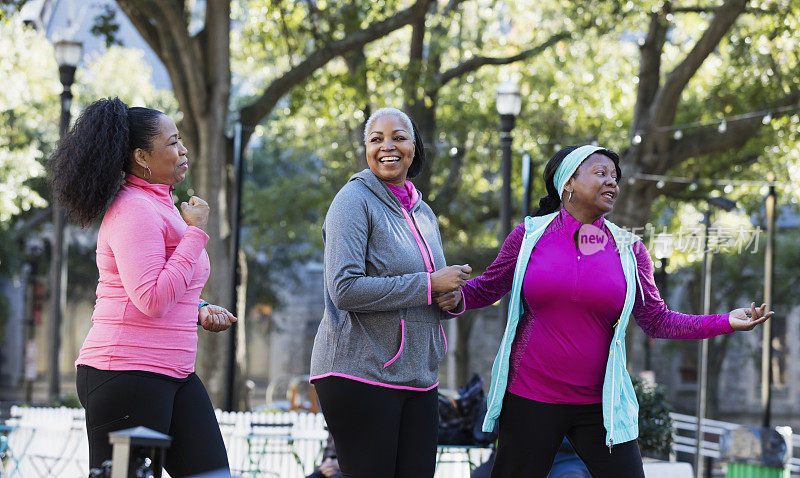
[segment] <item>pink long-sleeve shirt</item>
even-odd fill
[[[509,378],[507,390],[513,394],[541,402],[563,404],[589,404],[602,402],[602,388],[613,328],[622,310],[625,297],[625,280],[617,247],[602,217],[592,224],[609,238],[602,249],[588,253],[575,246],[575,237],[582,224],[563,209],[552,221],[533,249],[523,281],[522,293],[525,312],[518,325],[509,360]],[[651,337],[679,339],[700,339],[733,332],[727,315],[688,315],[668,310],[654,283],[652,261],[644,245],[639,241],[634,247],[641,288],[637,287],[633,316],[641,328]],[[468,281],[462,290],[464,303],[459,308],[471,309],[484,307],[495,302],[511,289],[516,261],[524,235],[524,223],[508,236],[498,256],[482,275]]]
[[[75,364],[82,364],[103,370],[135,370],[153,372],[183,379],[194,371],[197,346],[197,324],[200,293],[210,274],[210,263],[204,247],[210,237],[201,229],[187,225],[174,205],[170,185],[152,184],[132,175],[127,175],[124,183],[104,216],[98,235],[96,257],[99,274],[96,305],[92,318],[92,326],[85,340]]]

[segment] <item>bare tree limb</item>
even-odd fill
[[[465,74],[476,70],[482,66],[487,65],[504,65],[527,59],[543,52],[551,46],[560,41],[571,37],[571,32],[560,32],[553,35],[547,40],[541,44],[512,56],[506,57],[493,57],[475,56],[446,71],[443,72],[438,75],[438,84],[435,89],[439,89],[450,81]]]
[[[290,89],[308,78],[319,68],[335,57],[357,48],[400,28],[407,25],[426,13],[432,0],[419,0],[411,6],[387,19],[355,32],[342,39],[324,45],[312,53],[304,60],[272,82],[255,101],[241,109],[240,116],[245,133],[242,143],[246,144],[253,129],[274,107],[278,100],[287,93]]]
[[[676,166],[688,158],[718,152],[722,152],[744,145],[764,127],[761,115],[750,118],[740,119],[726,123],[726,130],[722,133],[716,126],[702,129],[685,135],[682,139],[676,141],[666,164],[666,169]],[[800,92],[795,91],[773,107],[797,104],[800,99]],[[779,117],[784,113],[775,113],[772,117]]]
[[[207,103],[207,92],[202,72],[205,68],[197,68],[198,64],[203,66],[207,59],[198,54],[187,31],[186,14],[181,2],[175,2],[167,0],[155,0],[161,9],[163,18],[168,26],[170,39],[173,44],[168,47],[181,53],[175,58],[166,59],[180,64],[190,89],[191,99],[195,111],[202,111]],[[156,19],[157,25],[163,25],[160,21]],[[163,39],[167,35],[161,35]],[[221,0],[212,0],[218,2]]]
[[[160,48],[161,42],[158,31],[155,27],[154,22],[151,22],[149,16],[142,13],[144,11],[152,11],[152,2],[147,0],[140,1],[130,0],[118,0],[118,5],[128,18],[151,49],[158,54]]]
[[[727,0],[716,11],[714,16],[701,37],[684,59],[668,76],[653,102],[651,118],[654,126],[660,126],[672,124],[680,97],[683,90],[705,60],[713,51],[740,15],[744,12],[748,0]]]
[[[402,86],[407,99],[416,98],[416,91],[419,85],[424,63],[423,57],[424,47],[424,39],[426,31],[426,23],[425,16],[421,16],[412,23],[412,34],[409,49],[409,60],[405,74],[403,76]]]
[[[632,125],[634,132],[644,121],[644,116],[647,114],[660,85],[660,77],[661,57],[666,37],[667,26],[663,23],[661,14],[654,12],[650,14],[650,24],[647,35],[640,47],[640,69],[637,96]]]
[[[162,17],[160,8],[155,2],[148,0],[118,0],[118,4],[140,34],[159,58],[168,71],[174,92],[184,114],[184,119],[181,124],[182,131],[189,141],[196,141],[198,137],[197,125],[194,120],[195,107],[192,98],[192,90],[188,80],[187,75],[180,63],[171,61],[173,56],[180,56],[181,52],[175,49],[176,43],[172,38],[172,28],[159,21]]]
[[[716,7],[710,6],[706,7],[698,6],[692,7],[683,7],[673,8],[669,10],[669,13],[713,13],[716,11]],[[757,8],[748,7],[744,9],[743,13],[754,14],[774,14],[779,10],[774,6],[766,8],[755,7]]]
[[[205,42],[201,48],[205,54],[207,78],[213,80],[210,90],[210,95],[216,99],[224,95],[226,99],[230,93],[231,82],[230,61],[230,2],[226,0],[206,0],[206,13]],[[227,109],[227,101],[219,102],[212,99],[209,104],[219,104]],[[214,114],[226,114],[226,110]]]

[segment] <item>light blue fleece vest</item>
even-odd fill
[[[630,377],[626,368],[625,333],[634,304],[638,274],[633,244],[641,238],[607,221],[604,221],[615,241],[619,252],[626,284],[626,294],[623,308],[613,335],[606,367],[602,401],[604,424],[607,431],[605,444],[609,447],[638,438],[638,404]],[[543,216],[525,217],[525,233],[516,264],[511,292],[506,329],[498,352],[492,368],[492,380],[487,400],[487,411],[482,428],[485,433],[493,430],[500,415],[503,399],[507,385],[510,350],[519,320],[524,313],[521,294],[524,276],[533,248],[558,212]]]

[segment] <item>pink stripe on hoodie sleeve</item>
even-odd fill
[[[428,301],[428,305],[432,305],[432,294],[431,277],[431,273],[427,273]]]

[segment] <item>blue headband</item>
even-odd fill
[[[600,150],[606,150],[600,146],[588,145],[578,147],[567,155],[558,167],[554,176],[554,185],[558,192],[560,198],[562,194],[566,183],[584,160],[592,154]]]

